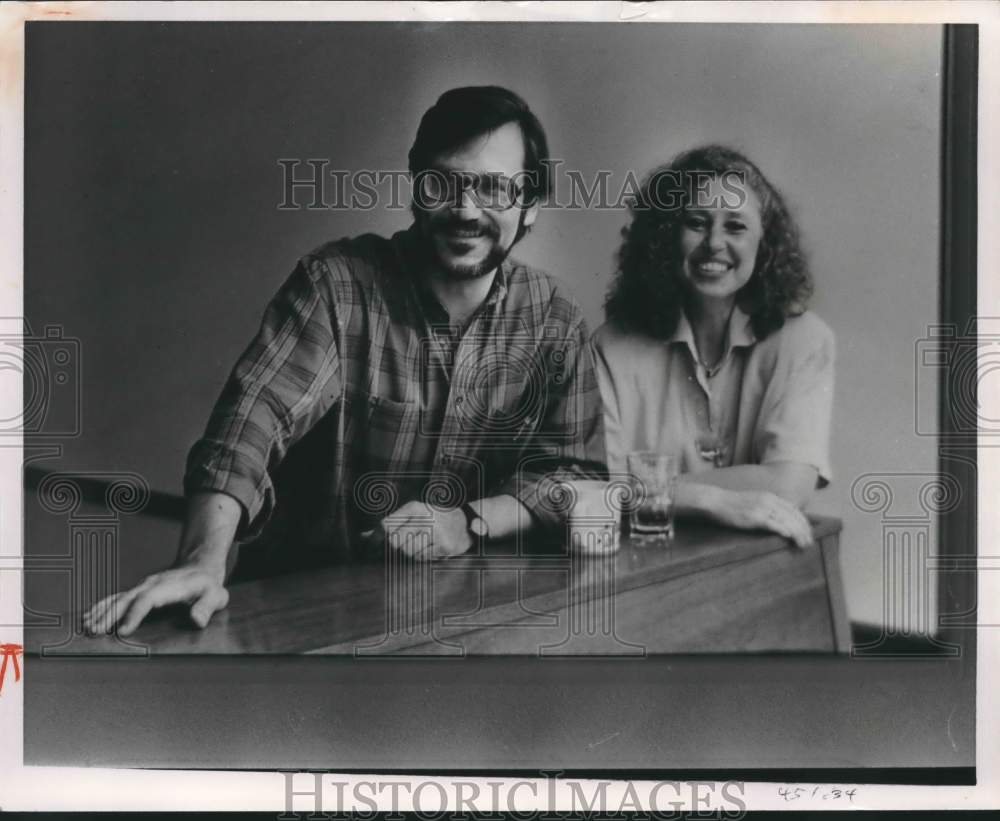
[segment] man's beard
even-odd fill
[[[488,275],[497,269],[507,257],[512,247],[505,248],[501,246],[498,228],[491,222],[472,220],[461,220],[444,217],[439,219],[425,219],[422,226],[422,233],[426,242],[428,255],[435,264],[455,279],[472,280]],[[479,231],[479,235],[490,242],[489,250],[484,258],[474,263],[464,263],[441,253],[441,246],[448,246],[454,238],[449,236],[449,232],[455,230]]]

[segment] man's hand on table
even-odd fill
[[[150,575],[133,588],[105,598],[93,605],[83,618],[84,629],[90,634],[109,633],[118,625],[118,635],[129,636],[153,609],[173,604],[189,604],[191,621],[200,628],[205,627],[213,614],[227,606],[230,596],[223,586],[226,568],[194,564],[190,564]]]
[[[465,513],[460,509],[445,509],[414,501],[405,504],[383,519],[380,524],[368,537],[375,544],[385,544],[417,560],[435,560],[463,554],[471,548],[472,542]]]

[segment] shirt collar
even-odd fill
[[[750,316],[743,311],[737,304],[731,314],[729,322],[728,333],[731,348],[738,347],[751,347],[756,343],[757,339],[753,331]]]
[[[498,267],[496,274],[489,293],[486,300],[486,304],[492,304],[501,302],[507,296],[513,264],[508,256]]]
[[[757,339],[752,329],[750,318],[739,306],[735,305],[730,315],[727,330],[728,345],[723,354],[723,359],[728,356],[730,350],[736,347],[751,347],[756,343]],[[697,358],[697,349],[691,325],[685,313],[681,311],[677,325],[671,337],[667,340],[668,344],[678,343],[686,345],[690,350],[693,357]]]

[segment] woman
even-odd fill
[[[604,404],[609,465],[612,471],[624,471],[627,452],[650,450],[676,455],[681,473],[675,491],[675,514],[705,516],[732,527],[772,530],[804,546],[811,542],[811,529],[801,510],[816,487],[829,483],[829,434],[833,388],[834,338],[828,327],[805,307],[813,287],[793,221],[780,194],[749,159],[729,148],[711,145],[688,151],[650,175],[632,208],[633,218],[619,255],[619,269],[605,306],[607,323],[595,333],[593,343]]]

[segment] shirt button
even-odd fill
[[[464,399],[463,395],[460,394],[456,396],[455,400],[455,404],[459,405],[463,403]]]

